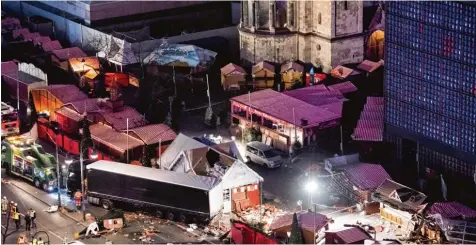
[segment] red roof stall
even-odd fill
[[[306,97],[305,94],[320,98],[312,93],[307,93],[310,91],[320,89],[318,86],[304,88],[309,90],[293,90],[292,93],[280,93],[270,89],[260,91],[249,94],[238,96],[231,99],[232,105],[232,118],[235,124],[240,124],[242,128],[252,126],[249,124],[251,117],[253,120],[253,126],[259,125],[264,137],[264,141],[275,147],[288,152],[290,146],[296,141],[306,145],[317,140],[317,131],[333,126],[338,125],[341,116],[343,97],[338,91],[338,97],[332,97],[332,93],[336,93],[328,91],[324,87],[321,95],[325,96],[329,96],[331,103],[327,103],[319,105],[308,103],[314,98]]]
[[[129,162],[133,160],[138,160],[142,154],[142,148],[145,144],[143,142],[130,135],[115,130],[111,127],[100,123],[98,123],[90,126],[91,136],[95,142],[97,149],[105,155],[113,159],[126,160],[127,152],[129,152]]]
[[[89,98],[75,86],[68,84],[62,84],[60,85],[51,85],[49,86],[36,88],[31,91],[37,111],[42,112],[49,112],[51,120],[56,120],[55,115],[55,111],[64,105],[64,104],[76,101],[81,101]]]
[[[17,98],[18,95],[19,100],[25,103],[28,103],[29,96],[29,92],[33,89],[47,85],[47,76],[44,72],[37,68],[33,64],[23,63],[19,63],[18,65],[12,61],[2,62],[1,66],[2,82],[2,87],[5,86],[4,89],[7,89],[12,98]]]
[[[231,231],[232,239],[235,244],[278,244],[278,241],[257,230],[246,224],[238,221],[232,220],[231,222],[232,226]]]
[[[164,124],[151,124],[143,126],[137,127],[129,130],[129,135],[134,137],[140,140],[145,144],[149,146],[153,146],[157,147],[156,150],[156,157],[160,156],[161,152],[165,151],[166,147],[171,144],[174,139],[176,138],[176,134],[171,128]],[[159,149],[159,144],[162,149]]]
[[[105,73],[105,84],[107,87],[111,86],[113,82],[117,82],[121,87],[127,87],[129,84],[129,74],[125,73]]]

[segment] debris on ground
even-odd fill
[[[47,209],[43,211],[45,211],[49,213],[53,213],[58,211],[58,207],[57,205],[53,205],[51,206]]]
[[[249,208],[245,210],[240,213],[235,213],[236,217],[243,222],[249,224],[253,225],[262,224],[265,232],[268,231],[269,227],[273,221],[276,217],[281,216],[287,214],[287,212],[277,208],[273,205],[267,204],[259,205]]]

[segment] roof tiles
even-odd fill
[[[125,105],[121,111],[113,112],[102,112],[101,114],[107,123],[113,127],[117,130],[126,130],[127,128],[127,119],[129,119],[129,130],[130,130],[137,127],[146,125],[147,121],[143,118],[143,116],[134,109],[130,107],[126,106]]]
[[[361,229],[357,227],[351,227],[349,228],[345,228],[339,231],[334,232],[330,231],[329,232],[329,233],[333,233],[340,239],[343,244],[351,244],[364,241],[364,240],[372,238],[368,233]]]
[[[316,126],[316,125],[338,119],[342,116],[341,115],[331,112],[314,105],[305,102],[282,93],[277,92],[271,89],[267,89],[248,94],[242,95],[232,98],[232,100],[253,108],[272,117],[276,118],[291,124],[301,119],[305,119],[309,122],[306,127],[311,126]]]
[[[145,144],[143,142],[125,133],[119,132],[108,126],[101,123],[98,123],[90,126],[91,136],[94,140],[98,142],[114,149],[122,153],[128,149],[132,149]]]
[[[345,170],[345,174],[348,178],[355,186],[361,190],[375,190],[384,182],[388,179],[392,179],[389,175],[381,165],[365,163],[358,163],[356,164],[348,164],[341,167]]]
[[[352,135],[353,140],[360,141],[374,141],[378,142],[383,141],[384,119],[384,111],[383,98],[379,97],[368,97],[365,105],[353,134]]]
[[[357,91],[358,90],[356,86],[352,83],[349,81],[341,83],[340,83],[329,86],[328,85],[329,90],[336,90],[343,94],[345,94]]]
[[[231,63],[228,64],[220,69],[222,74],[226,75],[233,74],[241,74],[245,75],[247,74],[245,70],[241,67],[235,64]]]
[[[432,204],[428,210],[427,214],[439,214],[444,218],[450,219],[457,218],[462,218],[462,217],[470,219],[476,218],[476,210],[469,208],[458,202],[438,202],[433,204]]]
[[[135,128],[130,130],[130,132],[134,133],[143,141],[148,145],[159,143],[160,141],[163,142],[171,141],[175,139],[177,135],[176,134],[171,128],[164,124],[150,124],[145,126],[137,127]]]
[[[62,49],[62,47],[58,40],[53,40],[55,41],[44,42],[40,45],[42,45],[42,49],[46,52],[50,52],[50,51]]]
[[[60,84],[58,85],[51,85],[44,87],[36,88],[39,89],[45,89],[47,90],[65,104],[70,102],[88,99],[88,97],[74,85],[68,84]]]

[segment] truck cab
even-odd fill
[[[6,174],[12,176],[17,176],[33,184],[38,188],[40,188],[47,192],[53,191],[57,186],[57,179],[55,173],[55,167],[56,159],[50,154],[46,153],[40,145],[35,143],[27,137],[9,137],[2,141],[1,148],[2,152],[1,156],[2,162],[2,166],[6,168]]]

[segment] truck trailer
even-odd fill
[[[165,217],[171,220],[177,219],[181,222],[185,223],[189,221],[198,222],[207,222],[213,218],[222,208],[223,204],[223,193],[220,180],[216,178],[207,177],[139,166],[116,162],[101,160],[90,164],[86,167],[88,171],[87,178],[87,198],[88,202],[96,205],[100,205],[106,209],[111,209],[117,202],[126,203],[140,208],[153,213],[158,217]]]

